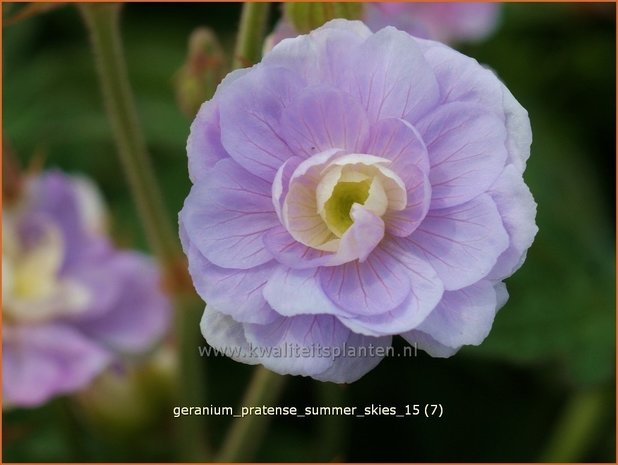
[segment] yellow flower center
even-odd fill
[[[53,317],[74,314],[83,311],[90,298],[88,292],[78,283],[60,276],[60,271],[64,254],[64,247],[60,233],[56,228],[48,227],[43,231],[35,244],[26,249],[22,248],[17,232],[6,220],[3,230],[4,235],[2,268],[3,272],[3,314],[12,320],[34,322],[49,320]]]
[[[324,205],[324,219],[329,229],[335,234],[340,237],[352,225],[353,221],[350,215],[350,211],[354,202],[363,205],[369,196],[369,190],[371,186],[371,179],[355,182],[341,182],[337,183],[331,196]]]
[[[339,248],[340,242],[354,223],[353,212],[358,211],[356,207],[379,218],[383,217],[388,210],[398,211],[404,209],[407,203],[407,194],[405,185],[399,176],[387,167],[391,163],[387,159],[366,154],[347,154],[319,163],[311,164],[312,159],[307,160],[300,165],[292,179],[282,210],[283,221],[291,235],[299,242],[313,248],[327,252],[336,252]]]

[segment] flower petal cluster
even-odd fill
[[[3,397],[6,405],[25,406],[40,405],[54,396],[72,392],[85,387],[120,355],[134,355],[148,351],[167,329],[170,315],[169,301],[160,288],[160,274],[152,260],[140,253],[115,249],[105,234],[105,217],[103,203],[94,185],[85,178],[68,176],[57,171],[49,171],[28,179],[19,200],[3,210],[3,354]]]
[[[537,230],[535,222],[536,205],[522,177],[532,139],[527,113],[494,74],[471,59],[438,42],[419,39],[389,26],[373,34],[362,22],[334,20],[309,34],[281,42],[254,67],[233,72],[221,83],[213,99],[203,105],[193,123],[188,141],[189,171],[193,186],[180,213],[180,232],[196,289],[208,304],[201,324],[207,342],[243,363],[259,363],[276,372],[310,376],[320,380],[351,383],[379,363],[394,335],[400,335],[434,356],[450,356],[464,345],[478,345],[489,333],[496,311],[508,298],[502,281],[520,267]]]

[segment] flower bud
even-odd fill
[[[215,35],[210,29],[201,27],[194,30],[189,39],[187,59],[175,75],[174,84],[177,101],[180,108],[190,118],[194,117],[203,102],[211,98],[215,91],[217,86],[226,73],[227,69],[223,51]]]
[[[112,437],[132,435],[145,430],[159,419],[169,406],[176,387],[175,383],[177,367],[175,354],[170,347],[162,346],[148,360],[138,365],[123,363],[112,367],[99,376],[89,387],[77,394],[76,401],[89,424],[103,434]]]
[[[294,26],[297,31],[302,34],[306,33],[321,26],[325,23],[335,18],[352,19],[361,19],[363,11],[363,6],[361,3],[345,2],[331,2],[317,3],[293,2],[291,3],[286,3],[284,13],[286,17]]]

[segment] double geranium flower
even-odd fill
[[[353,382],[379,363],[380,354],[367,352],[364,357],[351,356],[350,347],[389,346],[393,335],[399,335],[435,356],[449,356],[466,344],[479,344],[487,336],[497,309],[507,298],[502,280],[519,268],[535,234],[535,203],[522,177],[532,138],[527,114],[496,76],[473,60],[440,43],[418,39],[391,27],[373,33],[360,22],[334,20],[307,35],[282,41],[254,67],[233,72],[220,85],[213,99],[203,105],[194,122],[188,143],[189,171],[194,185],[180,214],[181,234],[196,289],[208,303],[201,328],[209,343],[245,363],[260,363],[277,372],[303,375],[335,382]],[[292,347],[301,348],[347,348],[336,357],[290,354],[265,349]]]

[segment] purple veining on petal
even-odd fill
[[[429,176],[432,187],[432,199],[431,208],[445,208],[463,203],[486,191],[497,178],[505,164],[507,153],[505,145],[506,130],[502,121],[482,107],[459,103],[453,103],[440,106],[416,124],[427,146],[431,166]]]
[[[273,257],[263,248],[262,237],[265,232],[279,223],[271,199],[271,185],[257,176],[251,175],[235,162],[228,158],[219,162],[208,174],[205,181],[194,185],[181,213],[181,219],[188,237],[205,258],[218,266],[245,269],[268,262]]]
[[[339,149],[352,153],[362,153],[368,136],[368,120],[364,110],[358,102],[350,95],[334,88],[321,85],[306,88],[301,93],[284,111],[281,120],[281,127],[287,144],[297,156],[309,157],[329,149]]]
[[[434,267],[447,290],[456,290],[470,285],[487,276],[501,254],[508,246],[508,236],[502,225],[501,219],[495,204],[486,193],[475,199],[456,207],[430,211],[422,225],[410,236],[399,240],[400,246],[424,258]]]

